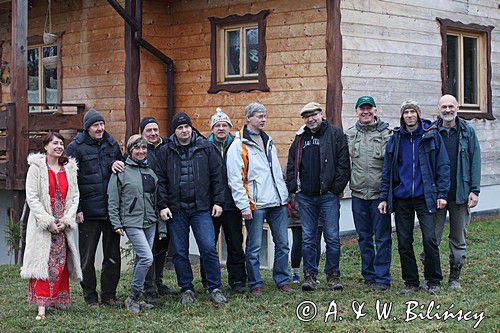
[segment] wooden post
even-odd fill
[[[340,0],[326,0],[327,10],[326,46],[327,58],[326,64],[327,76],[326,116],[329,121],[330,122],[342,128],[342,90],[343,90],[341,73],[342,69],[342,38],[340,26],[341,18]]]
[[[27,169],[28,137],[28,114],[27,91],[27,45],[28,11],[28,5],[27,1],[21,0],[12,0],[12,23],[11,68],[11,99],[15,106],[15,126],[14,133],[18,133],[14,137],[16,138],[14,146],[13,156],[9,156],[9,159],[13,159],[14,170],[10,170],[9,177],[13,184],[16,180],[25,178],[25,173]]]
[[[129,24],[125,24],[125,52],[126,56],[125,61],[125,108],[126,132],[125,143],[131,135],[138,133],[140,120],[140,107],[138,91],[140,71],[140,48],[135,38],[135,31],[131,28]],[[136,0],[125,0],[125,12],[136,21],[138,15],[142,15],[142,12],[137,14]]]

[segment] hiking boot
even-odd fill
[[[161,303],[161,299],[160,298],[159,293],[155,292],[151,293],[145,293],[144,297],[144,301],[152,305],[158,305]]]
[[[233,293],[240,294],[244,294],[246,291],[245,285],[239,284],[232,286],[231,290],[232,290]]]
[[[181,293],[181,304],[185,305],[194,303],[195,295],[193,291],[191,290],[187,290]]]
[[[286,293],[291,292],[293,291],[290,285],[288,284],[284,284],[280,286],[279,285],[278,290],[281,292]]]
[[[461,286],[459,280],[462,265],[454,265],[454,264],[450,262],[450,274],[448,284],[449,288],[454,289],[461,289]]]
[[[406,295],[414,293],[419,291],[420,288],[417,286],[412,285],[408,285],[399,291],[400,294]]]
[[[167,296],[178,295],[179,293],[178,291],[174,290],[163,284],[158,284],[157,286],[159,295],[162,296]]]
[[[304,281],[302,285],[302,290],[305,291],[314,291],[316,288],[317,283],[316,282],[316,276],[312,273],[307,272],[305,276]]]
[[[370,287],[375,291],[388,291],[386,290],[390,289],[390,285],[382,283],[377,282],[373,282]]]
[[[370,287],[377,282],[373,281],[375,280],[368,279],[367,281],[365,278],[364,283],[364,284],[366,287]]]
[[[92,301],[94,302],[88,302],[87,305],[90,309],[97,309],[101,306],[100,305],[97,301]]]
[[[125,305],[126,309],[133,313],[139,313],[141,308],[140,307],[138,297],[134,295],[130,295],[125,301]]]
[[[342,290],[343,288],[343,286],[340,281],[340,272],[334,272],[330,274],[327,274],[327,283],[328,287],[332,290]]]
[[[429,294],[433,295],[437,295],[438,294],[440,290],[438,285],[430,284],[428,284],[428,288],[426,290]]]
[[[255,297],[261,297],[262,295],[262,288],[260,287],[256,287],[251,290],[251,293],[254,298]]]
[[[219,305],[224,304],[228,302],[226,298],[220,289],[216,288],[217,289],[213,289],[210,293],[210,298],[215,305]]]

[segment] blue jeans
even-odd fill
[[[365,280],[372,280],[379,283],[390,284],[391,277],[390,270],[392,253],[391,224],[391,218],[390,214],[380,214],[378,208],[379,200],[364,200],[356,197],[352,197],[352,209],[355,227],[359,237],[358,242],[360,248],[361,258],[361,271]],[[373,238],[375,235],[375,248]]]
[[[253,219],[244,221],[248,233],[246,243],[246,258],[248,278],[248,283],[250,290],[258,287],[262,287],[263,283],[260,271],[260,263],[259,258],[262,241],[262,232],[265,219],[269,225],[275,246],[273,269],[273,278],[277,287],[287,284],[289,279],[288,264],[289,251],[288,238],[288,219],[286,206],[280,206],[254,210],[253,213]]]
[[[203,268],[206,273],[207,289],[211,291],[222,286],[220,266],[218,255],[215,247],[213,222],[209,211],[201,211],[190,209],[172,213],[173,217],[170,223],[171,241],[173,245],[175,252],[173,256],[173,261],[177,277],[178,284],[182,292],[189,290],[194,291],[193,280],[193,274],[189,258],[189,237],[190,227],[192,228],[199,250],[202,261]]]
[[[142,292],[144,288],[144,282],[149,269],[153,262],[153,258],[152,249],[156,226],[155,224],[147,228],[125,228],[125,232],[131,243],[136,254],[135,265],[133,270],[132,283],[132,290],[136,292]]]
[[[338,197],[329,192],[325,194],[316,196],[308,196],[297,192],[296,198],[299,205],[299,209],[302,227],[302,251],[304,267],[304,271],[318,275],[317,254],[317,245],[318,217],[323,221],[323,235],[326,245],[326,260],[324,272],[330,274],[339,272],[340,248],[339,222],[340,214],[340,203]]]

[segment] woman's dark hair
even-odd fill
[[[63,141],[63,145],[65,143],[65,139],[64,138],[60,133],[56,132],[49,132],[45,137],[42,143],[43,144],[43,148],[48,144],[55,138],[57,138]],[[68,157],[64,156],[59,157],[59,159],[58,161],[60,165],[64,165],[68,163]],[[46,153],[46,151],[43,152]]]

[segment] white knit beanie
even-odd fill
[[[219,122],[226,122],[232,127],[233,127],[232,123],[228,115],[223,112],[221,108],[217,107],[216,110],[215,114],[211,117],[210,129],[211,129]]]

